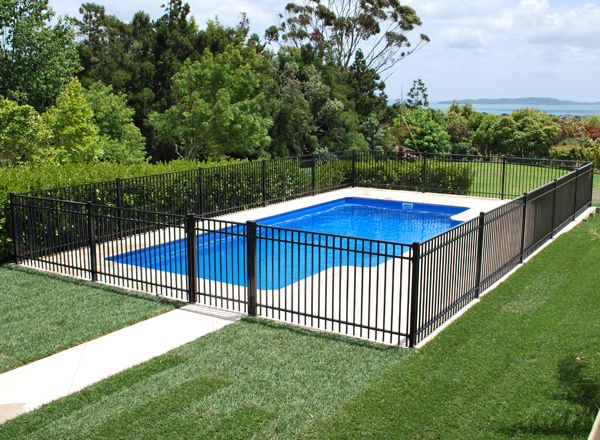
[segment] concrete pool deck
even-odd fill
[[[115,374],[158,356],[207,334],[217,330],[240,319],[242,315],[237,313],[212,309],[196,305],[188,305],[124,328],[7,372],[0,374],[0,423],[11,419],[45,404],[78,391]]]

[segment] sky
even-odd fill
[[[414,7],[424,24],[414,32],[413,38],[418,38],[418,33],[425,33],[431,38],[431,42],[398,64],[395,73],[386,80],[386,91],[391,100],[397,99],[409,89],[415,79],[421,78],[428,87],[430,101],[476,98],[528,97],[533,96],[600,103],[600,1],[580,0],[405,0],[404,3]],[[200,26],[216,16],[224,24],[235,25],[239,20],[241,12],[247,12],[252,30],[263,37],[264,29],[276,23],[276,16],[290,0],[188,0],[192,14]],[[106,7],[107,12],[128,22],[137,10],[146,10],[154,19],[162,14],[161,6],[166,0],[95,0]],[[78,16],[79,0],[50,0],[51,7],[60,15]]]

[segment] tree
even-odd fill
[[[427,88],[424,82],[420,79],[414,81],[412,86],[407,95],[405,105],[410,108],[415,108],[428,107],[429,105]]]
[[[31,160],[41,155],[47,148],[50,134],[41,117],[34,108],[28,105],[20,105],[13,101],[6,99],[0,99],[0,165],[14,165]]]
[[[513,112],[510,117],[515,123],[515,129],[513,132],[511,142],[511,154],[523,157],[547,157],[551,146],[557,143],[560,133],[560,126],[555,118],[546,113],[540,112],[533,109],[521,109]]]
[[[56,99],[56,103],[43,115],[46,123],[51,132],[50,143],[55,153],[56,158],[60,161],[83,162],[93,162],[102,157],[102,152],[99,147],[97,141],[99,129],[94,123],[94,114],[84,95],[84,90],[79,81],[73,78]]]
[[[0,4],[0,94],[21,104],[29,104],[39,111],[45,110],[54,100],[60,90],[80,68],[73,31],[68,21],[60,19],[53,25],[48,24],[53,20],[54,13],[48,6],[48,0],[3,0]]]
[[[106,86],[98,81],[90,86],[84,95],[93,112],[93,121],[98,126],[99,134],[99,149],[103,151],[100,159],[129,164],[143,162],[146,156],[145,145],[145,140],[140,131],[133,123],[134,110],[127,106],[127,96],[120,93],[114,93],[112,86]]]
[[[354,60],[361,47],[368,46],[369,50],[364,54],[366,66],[381,74],[392,69],[401,60],[412,53],[430,39],[422,33],[418,42],[414,47],[406,35],[422,23],[413,8],[401,4],[396,0],[365,1],[361,0],[306,0],[303,4],[288,3],[283,14],[279,14],[279,24],[266,30],[266,40],[272,42],[279,42],[285,45],[298,48],[304,45],[310,45],[317,51],[318,55],[346,70]]]
[[[273,120],[265,113],[265,99],[261,77],[261,72],[268,68],[268,60],[250,49],[244,51],[231,45],[221,54],[214,55],[207,49],[201,61],[189,62],[173,78],[177,98],[175,104],[163,113],[155,113],[150,117],[159,141],[171,142],[176,146],[178,154],[184,157],[204,159],[226,155],[234,157],[259,157],[270,143],[268,132]]]
[[[450,138],[444,125],[439,119],[433,110],[417,108],[415,109],[407,109],[395,120],[393,125],[397,138],[403,146],[418,152],[440,153],[445,154],[451,152],[451,147]]]

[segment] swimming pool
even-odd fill
[[[462,223],[451,218],[465,211],[466,207],[414,203],[353,197],[347,197],[257,220],[257,288],[262,289],[280,289],[329,268],[339,266],[374,267],[408,250],[401,243],[408,244],[425,240]],[[228,227],[199,234],[196,239],[197,258],[196,273],[199,278],[244,286],[246,282],[245,268],[246,237],[245,225],[233,225]],[[138,266],[150,269],[186,275],[186,245],[185,238],[106,258],[111,262]]]

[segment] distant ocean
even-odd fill
[[[473,104],[473,107],[476,111],[499,115],[504,114],[508,114],[517,109],[528,108],[535,108],[553,115],[560,116],[589,116],[595,114],[600,114],[600,105],[583,104],[563,105],[532,105],[510,104]],[[434,103],[429,106],[434,109],[447,110],[450,106],[450,104],[442,104]]]

